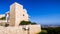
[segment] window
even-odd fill
[[[24,14],[23,15],[24,17]]]

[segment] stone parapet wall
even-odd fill
[[[0,26],[0,34],[36,34],[41,31],[41,26],[39,25],[25,25],[29,27],[29,32],[28,30],[24,30],[23,27],[23,25],[15,27],[14,26],[12,27],[13,26],[6,27]]]

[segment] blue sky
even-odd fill
[[[15,2],[19,3],[23,5],[26,10],[27,8],[28,13],[30,16],[30,20],[33,22],[37,22],[39,24],[50,24],[54,25],[52,24],[58,25],[56,24],[60,25],[60,0],[0,0],[0,14],[4,14],[5,12],[9,11],[10,8],[9,8],[11,4]]]

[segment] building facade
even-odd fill
[[[22,7],[24,6],[20,4],[15,2],[15,4],[14,2],[11,6],[10,4],[10,11],[6,12],[5,17],[6,15],[6,20],[5,21],[11,26],[19,26],[19,23],[24,20],[25,21],[29,21],[29,17],[27,13],[27,10]]]
[[[19,23],[24,20],[25,21],[29,21],[29,17],[25,8],[24,10],[22,5],[15,2],[16,3],[13,3],[10,7],[10,24],[9,22],[10,26],[15,26],[13,25],[18,26],[19,26]]]
[[[29,15],[27,14],[27,10],[23,8],[23,6],[22,5],[15,2],[16,3],[13,3],[10,7],[10,11],[6,12],[6,14],[1,17],[5,17],[7,19],[5,20],[0,20],[0,23],[6,23],[10,25],[7,27],[1,27],[0,25],[0,34],[36,34],[40,32],[41,32],[41,26],[36,24],[34,25],[20,25],[19,27],[20,22],[23,21],[29,21]],[[14,27],[10,27],[10,26],[14,26]],[[15,27],[16,25],[18,27]],[[5,26],[5,25],[4,24],[4,26]]]

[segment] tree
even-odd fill
[[[7,18],[3,17],[1,18],[0,19],[1,20],[5,20]]]
[[[37,23],[33,23],[30,21],[21,21],[19,25],[27,25],[31,24],[35,24]]]

